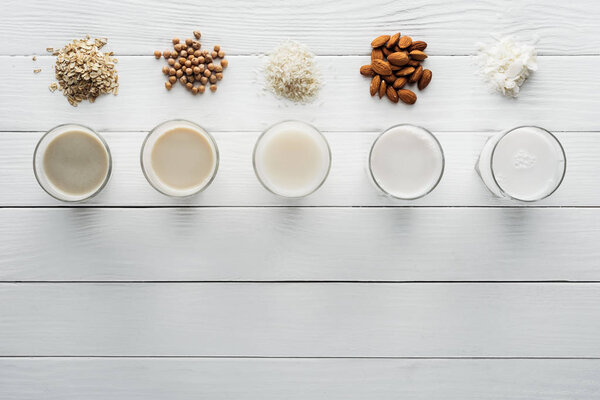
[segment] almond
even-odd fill
[[[398,66],[402,66],[408,63],[409,59],[408,55],[404,52],[393,52],[395,53],[391,53],[388,57],[388,62],[394,65]]]
[[[371,44],[371,45],[373,48],[377,48],[382,46],[387,43],[390,39],[390,35],[381,35],[373,40]]]
[[[432,73],[429,69],[425,69],[422,74],[419,80],[418,85],[419,90],[422,90],[426,88],[430,82],[432,78]]]
[[[414,83],[418,81],[421,77],[423,72],[423,68],[420,66],[416,68],[416,69],[413,73],[408,80],[409,83]]]
[[[392,52],[392,50],[391,50],[384,46],[384,47],[381,48],[381,49],[383,53],[386,57],[390,55]]]
[[[372,68],[375,73],[381,75],[391,75],[392,73],[389,63],[380,59],[374,59],[376,60],[372,60]]]
[[[370,86],[370,92],[371,96],[374,96],[377,92],[379,89],[381,79],[379,75],[375,75],[372,79]]]
[[[409,54],[412,59],[415,60],[421,61],[427,58],[427,54],[419,50],[411,50]]]
[[[394,89],[398,90],[402,88],[406,85],[407,81],[408,80],[404,77],[399,77],[394,81],[393,86]]]
[[[412,45],[412,38],[409,36],[402,36],[399,40],[398,45],[401,49],[405,49]]]
[[[373,76],[374,74],[373,69],[372,71],[372,67],[369,63],[369,65],[364,65],[360,67],[360,74],[366,76]]]
[[[414,41],[411,45],[409,49],[410,51],[414,50],[418,50],[423,51],[426,49],[427,45],[427,43],[423,41]]]
[[[398,42],[401,36],[399,32],[390,37],[390,38],[385,45],[386,48],[390,49],[394,47]]]
[[[383,60],[384,56],[384,55],[381,49],[373,49],[371,55],[371,60],[379,59]]]
[[[415,68],[413,67],[407,67],[395,72],[395,75],[399,77],[403,76],[407,76],[412,74],[415,70]]]
[[[417,98],[416,94],[410,90],[406,89],[399,89],[397,93],[400,100],[404,103],[409,104],[413,104],[416,102]]]
[[[420,65],[420,61],[412,60],[410,60],[407,65],[411,66],[416,68],[417,67]]]
[[[386,90],[386,94],[389,99],[394,103],[397,103],[399,99],[399,97],[396,91],[393,87],[389,86],[388,86]]]
[[[382,76],[381,78],[388,84],[393,84],[397,78],[393,75],[388,75],[386,76]]]
[[[387,86],[386,82],[382,80],[380,83],[379,91],[378,92],[379,98],[381,98],[385,95]]]

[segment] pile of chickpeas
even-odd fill
[[[223,79],[223,70],[228,66],[228,62],[225,58],[225,53],[219,45],[215,45],[212,51],[205,50],[201,50],[201,45],[199,40],[202,34],[198,31],[193,32],[195,39],[188,38],[181,42],[179,38],[172,38],[173,50],[166,50],[162,53],[157,50],[153,52],[156,59],[163,57],[167,61],[167,65],[162,68],[162,73],[168,76],[168,80],[165,84],[165,89],[170,90],[179,81],[189,91],[194,95],[204,93],[207,85],[212,92],[217,91],[217,82]],[[219,63],[215,62],[220,59]]]

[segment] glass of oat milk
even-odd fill
[[[533,126],[522,126],[498,134],[490,138],[485,145],[476,164],[476,170],[487,188],[496,196],[527,202],[537,201],[546,198],[556,191],[562,182],[566,171],[566,156],[562,145],[554,135],[545,129]]]
[[[369,157],[369,170],[375,184],[385,193],[398,199],[411,200],[418,199],[432,192],[438,186],[443,174],[445,161],[442,147],[434,135],[424,128],[407,124],[392,126],[376,138],[372,146]]]
[[[219,155],[216,143],[212,136],[201,127],[194,123],[184,120],[169,120],[155,127],[147,136],[142,146],[141,153],[141,164],[144,175],[150,184],[158,191],[166,195],[174,197],[185,197],[193,195],[205,189],[215,178],[219,163]]]
[[[268,128],[259,138],[255,146],[253,157],[254,170],[258,179],[265,188],[275,194],[285,197],[293,198],[306,196],[316,191],[325,181],[329,173],[331,162],[331,155],[328,143],[324,136],[313,126],[299,121],[283,121]]]
[[[56,127],[46,133],[37,144],[34,154],[34,172],[39,185],[49,194],[56,199],[67,202],[77,202],[89,199],[99,193],[106,185],[110,177],[112,164],[111,156],[108,146],[102,137],[91,129],[87,127],[75,124],[64,124]]]

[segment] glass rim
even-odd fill
[[[555,135],[547,129],[533,125],[522,125],[507,130],[501,133],[500,137],[491,150],[490,159],[490,165],[489,165],[492,178],[502,194],[510,199],[529,203],[539,201],[549,197],[551,195],[560,187],[566,175],[567,161],[566,153],[561,143]],[[493,164],[495,152],[500,142],[509,134],[520,128],[534,128],[540,130],[551,137],[558,145],[563,158],[563,168],[561,176],[556,185],[550,192],[543,196],[533,199],[522,199],[512,195],[505,190],[499,182],[493,168]]]
[[[445,155],[441,144],[435,135],[430,131],[422,126],[406,123],[392,125],[379,134],[377,136],[373,142],[369,151],[368,164],[369,173],[376,186],[385,194],[393,198],[400,200],[416,200],[424,197],[431,193],[438,186],[442,179],[445,169]],[[426,132],[429,136],[433,138],[439,149],[442,157],[442,167],[439,176],[436,180],[434,185],[424,193],[413,197],[399,197],[389,192],[382,187],[376,179],[372,169],[372,154],[375,146],[381,137],[394,128],[402,127],[407,126],[419,128]]]
[[[195,195],[203,191],[210,186],[216,177],[220,162],[220,156],[218,146],[215,139],[208,131],[198,124],[188,120],[182,119],[172,119],[170,120],[164,121],[151,129],[144,139],[140,151],[140,163],[143,174],[150,186],[163,195],[173,198],[187,198]],[[172,123],[178,123],[176,122],[187,124],[199,129],[200,132],[208,138],[213,149],[214,149],[215,159],[214,167],[210,178],[202,185],[198,189],[191,193],[183,195],[177,195],[165,192],[156,186],[149,177],[144,164],[144,151],[148,141],[157,130],[167,124]]]
[[[50,196],[60,201],[70,203],[78,203],[86,201],[96,196],[105,188],[109,181],[112,174],[112,155],[108,144],[102,136],[93,129],[85,125],[74,123],[63,123],[55,126],[46,132],[42,136],[38,141],[34,150],[33,157],[33,169],[36,180],[41,188]],[[87,196],[80,199],[69,199],[61,198],[48,190],[42,182],[38,173],[36,163],[42,142],[52,133],[59,129],[65,128],[68,127],[74,127],[83,128],[91,133],[96,138],[100,141],[107,154],[108,164],[105,178],[95,191],[92,192]]]
[[[270,125],[260,134],[255,143],[253,150],[252,157],[253,169],[258,180],[265,189],[271,193],[283,198],[294,199],[298,199],[306,197],[312,194],[322,187],[327,179],[331,170],[332,160],[331,148],[327,139],[321,131],[313,125],[303,121],[290,119],[286,119]],[[288,196],[274,191],[265,183],[258,172],[256,160],[256,155],[259,144],[265,135],[273,128],[284,123],[297,123],[308,126],[316,132],[321,139],[322,137],[327,149],[328,162],[327,169],[322,179],[316,187],[308,193],[298,196]]]

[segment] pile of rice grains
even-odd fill
[[[163,74],[168,77],[164,87],[169,91],[178,82],[185,86],[188,91],[195,95],[204,93],[207,85],[213,93],[217,91],[217,82],[223,80],[223,71],[228,65],[228,60],[225,59],[225,53],[219,45],[214,45],[212,52],[201,48],[200,39],[202,34],[198,31],[194,31],[193,34],[196,39],[188,38],[182,41],[178,38],[172,38],[173,50],[166,50],[162,52],[158,50],[154,51],[154,55],[157,60],[163,56],[167,63],[162,69]],[[220,59],[219,63],[215,62]]]

